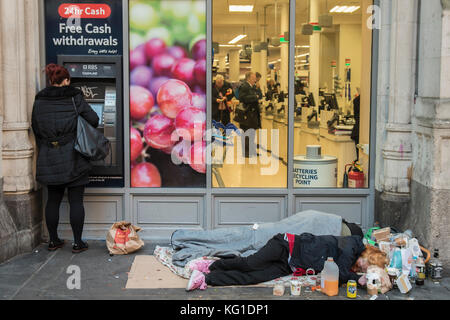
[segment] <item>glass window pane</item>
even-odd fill
[[[213,45],[214,49],[212,97],[212,113],[214,132],[212,176],[213,188],[287,188],[288,107],[289,61],[289,43],[287,38],[289,29],[289,0],[253,1],[247,12],[230,11],[231,2],[215,0],[213,4]]]
[[[345,3],[322,0],[297,0],[296,5],[295,108],[294,157],[294,188],[340,188],[345,187],[366,188],[368,184],[369,158],[368,154],[370,131],[370,100],[372,31],[368,28],[366,22],[368,17],[365,13],[371,1],[362,0],[352,1],[352,6],[344,8]]]
[[[204,140],[206,130],[206,0],[179,0],[175,1],[153,0],[131,0],[129,10],[130,32],[130,87],[131,151],[131,187],[196,188],[206,188],[206,144]]]

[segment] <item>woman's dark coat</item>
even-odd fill
[[[358,281],[359,276],[350,270],[365,249],[361,236],[348,236],[344,237],[328,236],[317,236],[307,233],[295,236],[293,252],[288,265],[294,268],[301,268],[307,270],[309,267],[320,273],[323,270],[325,261],[332,256],[339,269],[339,277],[340,283],[345,283],[349,280],[353,280]]]
[[[258,92],[255,86],[251,86],[246,80],[241,86],[239,90],[239,101],[244,104],[247,112],[248,122],[246,125],[241,125],[241,129],[245,130],[252,129],[261,129],[261,123],[259,107],[259,97]]]
[[[222,94],[222,97],[226,97],[227,101],[231,101],[235,96],[232,87],[228,82],[224,81],[223,85],[220,89],[216,87],[215,82],[213,83],[212,98],[212,119],[218,122],[222,122],[225,126],[230,123],[230,112],[228,108],[222,111],[219,110],[219,103],[216,101],[221,98],[220,94]],[[231,88],[232,94],[227,96],[227,91]]]
[[[72,100],[73,97],[79,114],[85,118],[93,127],[98,127],[99,119],[97,115],[85,100],[82,91],[71,86],[57,87],[52,86],[44,89],[36,95],[35,101],[32,114],[32,128],[35,135],[38,148],[37,171],[37,181],[45,185],[66,185],[77,181],[87,176],[92,167],[91,163],[79,153],[74,148],[77,126],[77,117]]]

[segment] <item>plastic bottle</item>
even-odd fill
[[[322,292],[330,296],[334,296],[338,295],[339,291],[339,269],[337,265],[334,261],[332,257],[329,257],[325,264],[321,274],[321,284]]]
[[[417,239],[415,238],[411,239],[410,239],[408,243],[408,247],[411,249],[413,257],[415,257],[419,258],[422,254],[421,255],[421,250]]]
[[[414,283],[416,281],[417,277],[417,273],[416,269],[417,265],[417,257],[413,257],[413,260],[411,266],[409,277],[411,282]]]

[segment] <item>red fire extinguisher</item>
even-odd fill
[[[359,165],[356,161],[351,164],[347,164],[345,167],[344,180],[343,187],[346,188],[364,188],[365,184],[365,175],[360,165]],[[348,170],[346,168],[350,167]]]

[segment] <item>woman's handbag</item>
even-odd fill
[[[222,100],[219,104],[218,110],[221,111],[223,111],[227,109],[225,102],[225,101]]]
[[[72,100],[73,104],[77,117],[77,134],[74,149],[91,161],[100,161],[105,159],[109,155],[111,148],[111,144],[109,140],[99,131],[95,128],[88,122],[79,114],[73,97]]]
[[[243,103],[239,103],[236,107],[235,112],[234,121],[238,123],[242,126],[245,126],[247,123],[248,118],[247,111]]]

